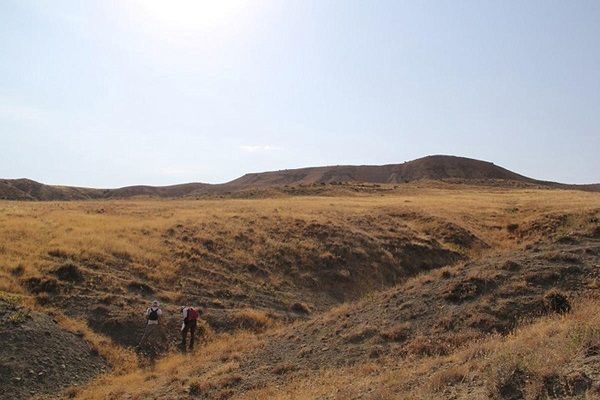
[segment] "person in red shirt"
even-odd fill
[[[190,333],[189,351],[193,350],[195,339],[195,334],[197,326],[197,321],[200,314],[199,309],[189,306],[185,306],[181,308],[183,320],[181,331],[182,338],[181,347],[182,351],[186,351],[187,334]]]

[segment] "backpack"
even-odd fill
[[[191,307],[189,309],[188,307],[186,319],[188,321],[194,320],[197,320],[199,316],[199,314],[197,310]]]
[[[158,310],[158,308],[152,308],[151,307],[150,312],[148,315],[148,320],[155,321],[157,321],[159,317]]]

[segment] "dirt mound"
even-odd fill
[[[598,191],[598,185],[566,185],[536,180],[513,172],[489,162],[462,157],[442,155],[433,155],[399,164],[393,164],[377,166],[369,165],[354,166],[350,165],[306,168],[247,174],[223,185],[229,190],[238,190],[242,188],[284,186],[298,186],[320,184],[338,184],[355,182],[377,184],[398,184],[421,180],[446,181],[461,184],[471,182],[478,185],[489,183],[493,186],[513,187],[526,187],[530,185],[546,187],[560,187],[593,191]]]
[[[107,367],[105,362],[92,347],[79,336],[64,330],[49,316],[18,305],[15,299],[0,293],[0,383],[2,390],[0,397],[10,399],[24,399],[36,394],[53,393],[74,384],[80,384],[105,371]]]
[[[497,179],[519,181],[534,183],[534,180],[517,174],[488,162],[460,157],[448,156],[430,156],[400,164],[394,164],[378,166],[331,166],[248,174],[227,184],[231,187],[275,186],[323,183],[327,184],[345,182],[386,183],[403,183],[418,180],[431,179],[429,180],[456,179]]]

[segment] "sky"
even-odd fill
[[[399,163],[431,154],[450,154],[486,160],[534,178],[571,183],[600,183],[600,1],[450,0],[446,1],[322,0],[101,0],[0,0],[0,178],[29,178],[46,183],[93,187],[117,187],[136,184],[164,185],[187,182],[221,183],[251,172],[323,165]]]

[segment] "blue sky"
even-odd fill
[[[116,1],[2,0],[0,4],[0,178],[26,177],[47,183],[102,187],[115,187],[133,184],[169,184],[193,181],[221,183],[249,172],[320,165],[397,163],[431,154],[451,154],[483,159],[536,178],[576,183],[600,182],[600,1],[362,1],[120,0]]]

